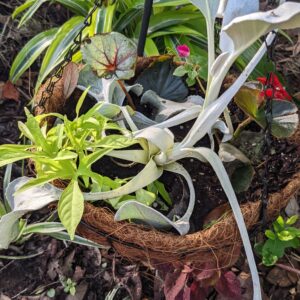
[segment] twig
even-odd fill
[[[276,263],[275,265],[280,268],[290,272],[292,272],[298,275],[300,275],[300,270],[294,268],[280,263]]]
[[[241,122],[238,126],[235,132],[234,133],[234,138],[237,138],[243,129],[252,122],[252,118],[250,117],[248,117],[248,118]]]
[[[201,81],[198,76],[196,76],[196,80],[200,88],[204,94],[205,96],[206,92],[206,91]]]

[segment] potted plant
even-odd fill
[[[72,239],[76,232],[100,244],[112,246],[123,256],[154,265],[165,263],[174,263],[199,265],[206,261],[218,261],[218,267],[232,265],[235,257],[234,253],[240,246],[237,229],[243,243],[252,275],[254,290],[254,299],[261,299],[258,276],[247,230],[258,221],[260,202],[249,202],[240,207],[233,186],[233,178],[239,177],[234,188],[239,192],[249,189],[251,180],[253,171],[250,160],[239,148],[242,126],[238,126],[234,134],[228,106],[233,98],[241,111],[245,113],[261,128],[266,128],[265,99],[271,92],[262,89],[257,82],[243,85],[272,42],[275,34],[272,30],[299,27],[300,4],[291,2],[285,3],[271,11],[258,14],[256,4],[246,13],[228,4],[224,12],[224,22],[220,37],[221,54],[215,59],[214,24],[221,1],[190,1],[199,8],[206,19],[208,43],[208,69],[205,89],[203,80],[206,76],[201,65],[193,62],[173,63],[172,59],[149,59],[143,61],[142,74],[136,64],[136,46],[131,40],[118,33],[98,35],[84,41],[81,49],[84,65],[68,64],[53,93],[43,105],[44,112],[34,117],[27,111],[27,123],[19,123],[22,134],[32,142],[26,145],[4,145],[0,147],[0,166],[23,159],[33,159],[37,174],[35,178],[18,178],[8,186],[6,195],[13,211],[0,218],[1,247],[5,247],[29,229],[18,227],[18,219],[26,213],[58,200],[58,213],[61,221]],[[212,167],[230,204],[232,212],[207,229],[189,234],[191,216],[196,205],[195,185],[189,170],[181,163],[183,158],[192,158],[208,164]],[[274,136],[281,138],[293,135],[298,127],[297,107],[293,104],[276,81],[276,77],[272,75],[271,97],[278,88],[282,92],[272,104],[274,114],[271,129]],[[268,33],[266,41],[236,80],[219,96],[223,81],[233,63],[242,52],[260,37]],[[160,179],[164,172],[176,174],[180,180],[182,193],[188,200],[185,208],[171,203],[166,186]],[[268,214],[271,218],[299,188],[299,173],[282,191],[270,197]],[[113,174],[112,169],[120,166],[132,170],[122,179],[100,173]],[[192,127],[182,136],[169,130],[193,120]],[[193,96],[179,75],[187,75],[187,83],[191,85],[198,81],[199,93]],[[67,117],[60,113],[75,99],[76,109]],[[187,49],[182,47],[178,49],[181,56],[188,57]],[[47,82],[37,96],[38,101],[47,90]],[[63,179],[63,189],[51,183]],[[85,101],[98,102],[88,108],[83,105]],[[75,96],[79,89],[84,91],[78,101]],[[167,217],[163,210],[167,207],[173,213]],[[198,146],[203,140],[207,137],[206,146]],[[100,163],[106,156],[111,162]],[[219,118],[224,113],[224,122]],[[104,171],[107,164],[110,170]],[[100,166],[94,166],[99,160]],[[204,97],[198,95],[205,92]]]

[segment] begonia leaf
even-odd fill
[[[136,63],[137,53],[136,45],[132,40],[117,32],[113,32],[106,34],[101,34],[85,40],[81,48],[82,55],[85,62],[92,67],[99,77],[109,78],[114,76],[120,79],[129,79],[133,77]]]

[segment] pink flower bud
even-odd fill
[[[180,57],[188,57],[190,54],[190,50],[188,46],[184,44],[182,45],[177,46],[177,51]]]

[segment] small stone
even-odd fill
[[[296,288],[293,288],[289,290],[289,292],[291,295],[295,295],[296,293]]]
[[[281,287],[288,287],[292,285],[293,284],[289,278],[287,272],[277,267],[274,267],[268,274],[266,278],[266,280],[270,283],[274,285],[277,285]]]
[[[290,217],[294,215],[299,215],[299,205],[295,196],[293,196],[289,201],[289,202],[286,207],[285,210],[286,214]]]

